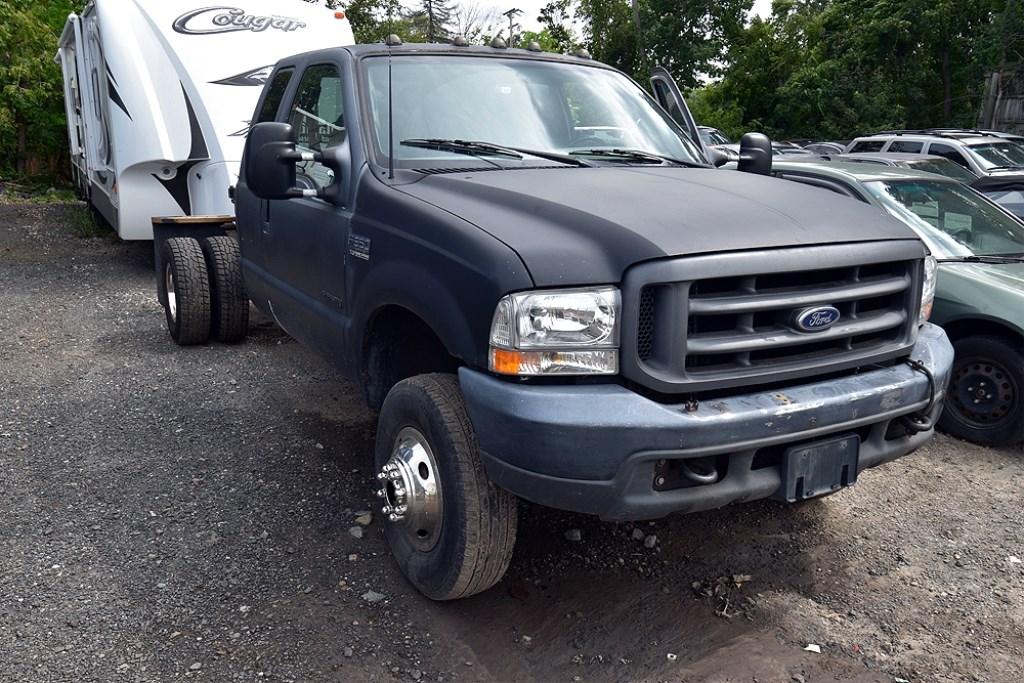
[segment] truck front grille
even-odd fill
[[[626,354],[625,375],[660,392],[694,392],[833,372],[889,359],[906,352],[916,339],[919,282],[923,252],[919,243],[902,241],[893,243],[826,246],[809,249],[702,256],[639,266],[625,278],[624,299],[636,296],[635,355]],[[837,308],[840,319],[823,331],[802,331],[794,321],[801,312],[824,306]]]

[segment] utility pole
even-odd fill
[[[428,22],[427,42],[431,43],[435,42],[434,37],[434,25],[433,2],[432,0],[425,0]]]
[[[502,14],[502,15],[508,17],[509,21],[508,47],[513,47],[514,33],[515,25],[514,21],[515,17],[520,15],[524,12],[517,8],[512,8]]]

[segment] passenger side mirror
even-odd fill
[[[741,138],[740,147],[740,156],[737,167],[740,171],[765,175],[770,175],[772,166],[772,149],[771,142],[768,137],[760,133],[747,133]]]
[[[276,122],[258,123],[250,129],[245,148],[244,173],[247,184],[256,196],[262,199],[271,200],[321,196],[321,190],[296,188],[296,164],[301,161],[322,161],[322,154],[314,152],[300,152],[296,150],[295,131],[290,124]]]

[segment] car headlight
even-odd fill
[[[574,289],[525,292],[507,295],[499,301],[493,318],[490,335],[490,370],[500,374],[526,376],[543,375],[609,375],[618,373],[620,302],[619,291],[611,286],[592,289]]]
[[[928,320],[931,314],[936,291],[937,271],[937,262],[934,256],[929,255],[925,258],[924,267],[924,278],[922,289],[921,305],[919,315],[919,323],[922,324]]]

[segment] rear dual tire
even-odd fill
[[[236,240],[227,236],[214,236],[202,240],[201,245],[209,276],[211,304],[211,337],[225,343],[237,343],[245,338],[249,321],[249,301],[247,296],[241,269],[241,255],[239,246]]]
[[[202,249],[198,241],[193,238],[172,238],[165,241],[162,250],[162,271],[158,276],[159,297],[164,306],[168,329],[175,342],[182,346],[204,344],[209,339],[211,322],[211,303],[209,279]]]
[[[199,240],[189,237],[170,238],[163,243],[161,258],[162,271],[158,276],[159,299],[164,307],[168,330],[176,343],[183,346],[204,344],[212,337],[229,344],[243,340],[248,327],[249,305],[241,272],[240,253],[237,242],[229,236],[214,236]]]

